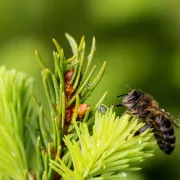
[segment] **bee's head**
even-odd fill
[[[122,99],[121,106],[124,106],[128,108],[133,106],[133,104],[137,102],[142,94],[142,92],[138,90],[132,90]]]

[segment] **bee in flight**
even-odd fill
[[[158,104],[154,98],[148,94],[142,92],[138,90],[131,90],[128,94],[124,94],[117,97],[124,96],[125,96],[121,102],[120,104],[115,105],[115,107],[123,106],[127,108],[126,113],[135,116],[142,119],[145,124],[144,126],[135,133],[135,136],[144,132],[147,128],[152,127],[153,129],[154,135],[157,141],[159,148],[168,155],[171,154],[174,149],[175,145],[176,138],[174,132],[174,130],[172,124],[176,126],[176,127],[180,127],[180,120],[174,119],[173,118],[170,114],[166,112],[162,109],[160,109]]]

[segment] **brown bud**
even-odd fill
[[[78,118],[81,119],[83,118],[85,114],[89,107],[89,105],[87,104],[80,104],[78,110]]]
[[[66,94],[68,95],[72,95],[74,91],[74,90],[71,86],[70,84],[66,83]]]
[[[75,70],[71,69],[65,74],[65,82],[68,83],[69,83],[72,77],[73,73],[73,71]]]

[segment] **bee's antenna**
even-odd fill
[[[129,94],[123,94],[118,96],[116,97],[120,97],[128,95]]]

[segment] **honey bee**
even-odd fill
[[[135,136],[140,134],[150,127],[153,129],[153,132],[158,144],[159,148],[165,153],[169,155],[173,152],[175,145],[176,138],[174,132],[174,130],[172,124],[176,126],[176,127],[180,127],[180,120],[176,119],[176,121],[170,114],[159,108],[159,106],[156,100],[150,95],[142,92],[138,90],[131,90],[128,94],[124,94],[117,97],[124,96],[125,96],[122,100],[120,104],[115,105],[115,107],[123,106],[127,108],[125,112],[129,114],[137,117],[142,119],[142,120],[145,124],[142,128],[135,132]]]

